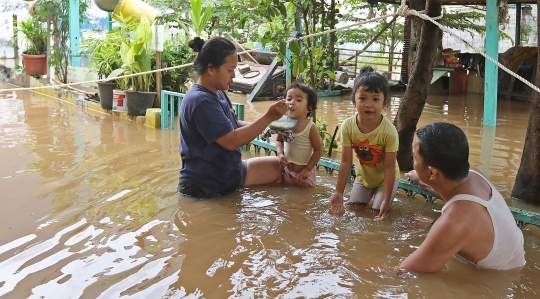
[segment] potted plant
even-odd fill
[[[30,14],[42,24],[46,24],[45,28],[49,28],[48,33],[50,37],[50,51],[48,57],[48,65],[54,68],[54,75],[63,83],[68,83],[68,68],[71,58],[70,35],[70,14],[78,13],[80,22],[84,21],[86,17],[86,10],[91,0],[77,0],[79,11],[72,11],[73,5],[70,4],[71,0],[34,0],[29,10]]]
[[[187,46],[187,42],[178,39],[178,37],[173,39],[166,39],[164,46],[164,50],[161,55],[161,68],[167,68],[185,64],[190,62],[192,58],[192,50]],[[176,68],[161,73],[162,90],[177,92],[185,92],[187,89],[185,85],[188,78],[190,78],[191,68]],[[152,60],[152,65],[155,65],[155,59]],[[155,90],[153,86],[153,90]]]
[[[81,53],[87,53],[88,57],[91,61],[88,67],[89,71],[97,72],[99,79],[107,78],[114,70],[121,68],[123,62],[119,54],[122,43],[129,43],[131,33],[136,27],[136,23],[132,22],[128,22],[124,25],[118,26],[104,35],[100,34],[92,34],[81,43]],[[116,81],[113,80],[97,82],[101,108],[111,110],[113,107],[113,91],[117,86],[123,90],[128,88],[126,80],[120,79]]]
[[[20,21],[18,30],[24,35],[22,42],[26,45],[26,50],[21,54],[25,70],[28,75],[35,76],[47,75],[47,56],[46,52],[47,48],[47,33],[45,27],[35,18],[30,17]]]
[[[123,63],[121,67],[110,74],[109,77],[115,77],[121,75],[129,75],[147,72],[152,70],[151,59],[154,54],[151,49],[152,33],[150,25],[147,19],[143,17],[138,24],[134,32],[132,32],[129,43],[122,43],[120,47],[120,56]],[[151,108],[157,93],[150,88],[154,85],[154,76],[152,72],[131,77],[127,80],[126,98],[128,111],[128,115],[137,116],[142,116],[146,114],[146,109]]]

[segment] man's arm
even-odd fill
[[[400,264],[399,268],[403,270],[417,272],[435,272],[440,271],[451,258],[462,249],[467,235],[467,225],[463,225],[464,222],[457,212],[446,211],[434,224],[430,230],[426,238],[419,248],[410,255]]]
[[[421,188],[427,191],[438,195],[437,193],[431,186],[420,180],[415,170],[412,170],[404,174],[406,177],[411,180],[415,183]]]

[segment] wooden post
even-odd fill
[[[13,19],[13,28],[14,40],[19,40],[17,39],[18,35],[18,26],[17,15],[15,14],[12,15]],[[17,61],[18,58],[19,52],[18,42],[14,44],[14,57]]]
[[[288,44],[287,43],[286,50],[286,65],[285,63],[286,68],[285,73],[286,71],[286,87],[287,87],[291,84],[292,78],[291,68],[292,60],[290,49]],[[293,31],[290,37],[289,36],[289,40],[293,39],[299,36],[299,34],[297,31]]]
[[[243,52],[246,52],[242,54],[246,54],[249,58],[251,60],[256,64],[260,63],[248,52],[247,53],[246,50],[230,33],[229,36],[232,40],[235,45],[241,48]]]
[[[357,76],[358,59],[358,51],[356,51],[355,59],[354,74],[355,79]]]
[[[159,72],[156,72],[156,82],[157,102],[157,108],[161,108],[161,92],[162,88],[161,75],[161,71],[157,71]],[[161,69],[161,52],[157,51],[156,52],[156,69],[159,70]]]
[[[516,24],[515,31],[515,46],[520,46],[521,42],[521,38],[520,34],[521,28],[521,3],[516,3],[516,11],[515,15],[516,17],[515,26]]]
[[[486,126],[496,126],[497,110],[498,73],[498,67],[486,58],[485,67],[484,96],[484,111],[483,124]],[[486,54],[498,62],[499,27],[499,18],[498,1],[487,1],[486,6]]]
[[[50,28],[54,25],[53,21],[49,20],[46,22],[47,30],[46,50],[47,57],[50,57],[51,55],[52,46],[51,41],[52,33],[51,35],[52,29]],[[47,61],[47,73],[46,75],[49,80],[52,78],[51,69],[51,68]]]

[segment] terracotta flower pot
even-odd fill
[[[47,73],[47,56],[46,54],[36,55],[30,55],[22,53],[21,55],[23,59],[25,69],[27,74],[31,76],[35,76],[46,75]]]

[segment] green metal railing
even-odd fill
[[[169,129],[173,131],[175,130],[175,110],[180,117],[180,106],[185,94],[163,90],[161,93],[161,129]],[[233,103],[232,102],[232,106],[239,120],[244,120],[245,107],[243,104]],[[180,120],[177,126],[180,127]],[[176,102],[176,108],[174,107]]]
[[[162,89],[161,96],[161,129],[169,129],[174,131],[175,107],[175,103],[177,100],[177,107],[176,111],[180,112],[180,105],[183,98],[185,94],[163,90]]]

